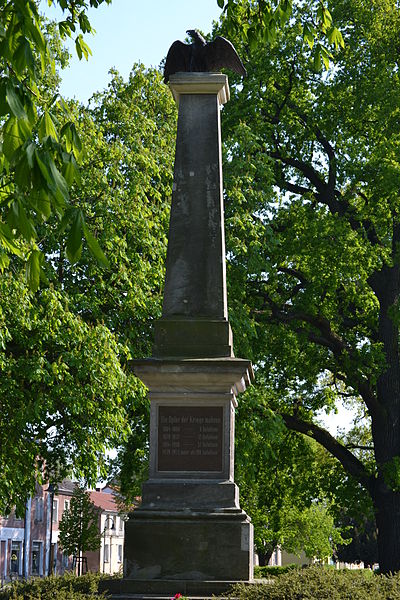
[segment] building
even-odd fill
[[[122,570],[123,562],[124,530],[125,526],[124,517],[118,513],[118,509],[112,488],[107,487],[102,490],[97,490],[90,493],[90,497],[96,506],[100,508],[99,523],[100,530],[102,534],[101,546],[97,552],[86,552],[88,564],[88,570],[111,574],[119,573]]]
[[[17,518],[14,512],[6,517],[0,517],[0,583],[15,578],[25,578],[33,576],[44,576],[51,573],[60,574],[72,569],[73,559],[63,553],[58,540],[58,526],[64,511],[69,505],[76,484],[69,480],[63,480],[55,493],[51,486],[37,486],[35,495],[27,501],[24,518]],[[88,570],[110,573],[118,573],[123,561],[124,520],[119,514],[113,490],[107,486],[103,491],[98,490],[90,493],[91,499],[99,509],[99,530],[101,534],[101,546],[98,551],[86,553]]]

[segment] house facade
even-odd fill
[[[68,508],[76,483],[65,479],[57,488],[57,494],[50,485],[37,486],[35,495],[27,501],[25,515],[20,519],[13,513],[5,517],[0,517],[0,583],[16,578],[40,577],[51,574],[61,574],[73,568],[73,558],[64,554],[60,546],[58,537],[59,533],[58,529],[63,513]],[[123,561],[124,519],[119,514],[113,491],[105,487],[103,491],[90,492],[91,499],[99,509],[99,530],[101,534],[101,546],[98,551],[86,553],[88,570],[113,574],[120,571]]]

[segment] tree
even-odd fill
[[[82,487],[77,485],[74,490],[69,507],[64,512],[61,520],[59,524],[59,541],[65,554],[72,555],[78,559],[78,575],[81,575],[81,563],[80,559],[85,552],[97,550],[101,544],[101,533],[99,530],[99,510],[90,499],[90,494]]]
[[[36,228],[54,215],[58,218],[62,229],[69,225],[70,230],[69,241],[66,251],[71,263],[76,261],[78,248],[83,234],[93,253],[103,265],[108,265],[107,260],[87,226],[82,215],[69,208],[69,185],[78,178],[78,164],[81,158],[82,145],[67,106],[57,92],[43,85],[44,78],[48,82],[55,72],[55,58],[60,58],[59,47],[54,41],[55,31],[49,37],[34,0],[19,0],[15,2],[3,2],[0,8],[0,115],[2,152],[0,163],[0,270],[9,266],[10,255],[15,255],[26,261],[26,275],[31,289],[36,290],[43,275],[44,256]],[[86,14],[88,6],[97,7],[106,0],[56,0],[66,16],[58,25],[61,38],[70,37],[78,30],[75,40],[76,50],[80,58],[89,56],[90,50],[83,38],[83,33],[91,32],[92,28]],[[64,55],[60,64],[66,64]]]
[[[83,187],[71,186],[70,203],[73,210],[82,211],[110,258],[110,270],[102,270],[93,254],[80,244],[80,262],[74,269],[64,255],[69,233],[59,234],[57,218],[52,217],[38,230],[43,250],[53,263],[43,266],[47,281],[35,295],[24,284],[20,263],[11,259],[9,270],[0,276],[0,393],[1,403],[0,434],[4,442],[0,448],[0,513],[15,504],[23,513],[26,497],[34,491],[35,480],[57,482],[72,472],[94,486],[99,476],[106,478],[108,465],[103,455],[107,449],[121,447],[129,435],[128,448],[122,449],[125,478],[129,480],[145,464],[149,409],[144,387],[132,374],[127,363],[131,357],[142,357],[151,353],[151,329],[154,319],[161,310],[164,262],[176,118],[176,110],[169,90],[163,85],[160,73],[137,65],[126,82],[114,71],[108,89],[92,98],[90,110],[72,105],[80,135],[86,148],[81,177]]]
[[[344,35],[346,46],[339,51],[335,66],[325,75],[316,70],[309,52],[297,44],[300,31],[296,17],[309,14],[307,5],[295,4],[296,16],[273,46],[254,48],[249,55],[247,80],[233,91],[233,98],[223,111],[228,256],[232,325],[239,331],[237,352],[251,357],[276,393],[268,406],[280,414],[289,429],[308,435],[323,445],[370,495],[378,528],[379,563],[383,572],[400,570],[400,382],[398,306],[400,286],[399,259],[400,227],[398,205],[399,184],[397,111],[399,107],[398,57],[396,51],[400,22],[399,9],[394,1],[335,0],[331,16]],[[312,418],[320,409],[331,410],[337,398],[360,398],[371,424],[374,457],[366,459],[353,447],[330,435]],[[240,39],[232,40],[240,48]]]
[[[341,525],[347,528],[352,540],[347,544],[338,546],[336,552],[336,559],[342,562],[352,563],[362,561],[365,567],[371,567],[379,561],[377,542],[377,530],[375,521],[363,515],[351,518],[344,512],[341,521]]]
[[[140,384],[135,382],[133,376],[125,373],[122,365],[129,354],[128,349],[119,343],[104,325],[88,325],[68,307],[68,297],[50,287],[34,295],[27,287],[22,276],[8,273],[0,276],[0,313],[1,317],[0,384],[1,411],[0,432],[2,443],[0,447],[0,512],[4,513],[14,506],[23,514],[26,498],[35,490],[35,482],[57,482],[70,475],[71,471],[95,484],[99,475],[106,476],[105,451],[118,445],[129,431],[126,409]]]
[[[347,539],[349,534],[339,519],[344,511],[355,516],[368,510],[369,504],[363,491],[346,474],[340,464],[315,442],[302,435],[287,430],[282,420],[267,408],[270,403],[268,392],[273,396],[273,391],[259,381],[240,400],[236,422],[235,479],[239,487],[241,504],[251,518],[254,526],[254,542],[261,564],[267,564],[276,546],[297,554],[303,549],[310,558],[321,558],[334,555],[337,544],[342,542],[345,532]]]
[[[293,0],[258,0],[251,2],[244,0],[217,0],[218,6],[222,9],[225,16],[224,24],[228,34],[239,35],[248,47],[254,49],[258,44],[271,43],[275,42],[280,32],[285,30],[286,26],[293,16],[297,19],[298,32],[304,43],[308,44],[312,52],[314,65],[318,71],[323,63],[327,70],[333,55],[330,48],[337,49],[344,46],[343,36],[332,20],[332,16],[325,2],[319,0],[309,3],[309,13],[300,15],[298,11],[293,11]]]

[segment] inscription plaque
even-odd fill
[[[223,407],[160,406],[158,414],[158,471],[222,471]]]

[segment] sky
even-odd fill
[[[157,67],[165,56],[171,44],[177,39],[184,41],[187,29],[195,28],[207,33],[211,31],[213,20],[218,20],[221,11],[217,4],[217,0],[113,0],[111,5],[102,4],[98,9],[90,9],[88,14],[90,22],[96,31],[96,35],[86,35],[85,39],[92,51],[89,61],[77,59],[73,43],[67,44],[73,57],[69,68],[61,72],[62,81],[61,94],[67,98],[75,98],[85,103],[93,93],[105,89],[110,79],[108,72],[114,66],[126,80],[134,62],[140,62],[149,67]],[[50,18],[60,21],[61,9],[48,6],[47,0],[40,0],[40,11]]]

